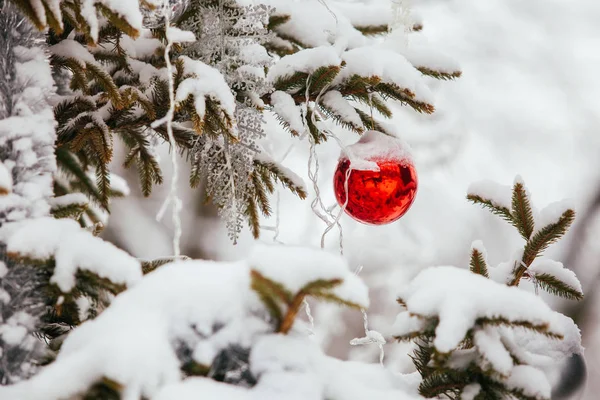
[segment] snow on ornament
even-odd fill
[[[162,2],[153,9],[149,9],[148,7],[142,7],[143,23],[144,28],[151,29],[159,28],[165,26],[165,16],[168,16],[169,21],[177,21],[188,8],[189,4],[189,0],[165,0],[166,5]]]
[[[380,132],[371,130],[365,133],[358,142],[348,147],[343,151],[334,175],[334,191],[338,204],[354,219],[364,224],[382,225],[396,221],[406,213],[411,206],[415,198],[418,185],[416,170],[412,160],[408,145],[398,138],[390,136]]]

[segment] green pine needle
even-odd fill
[[[468,194],[466,198],[475,204],[478,204],[485,208],[486,208],[494,214],[499,216],[505,220],[513,224],[513,217],[510,210],[507,208],[494,204],[491,200],[482,198],[478,195],[472,194]]]
[[[470,268],[471,272],[481,275],[486,276],[484,277],[489,278],[487,265],[483,255],[480,251],[476,249],[472,249],[471,256],[470,264]]]
[[[537,231],[530,239],[524,248],[523,259],[524,264],[528,266],[551,244],[554,243],[565,234],[573,222],[575,217],[575,212],[568,208],[555,223],[552,223]]]
[[[541,288],[552,294],[571,300],[579,300],[583,299],[583,293],[582,293],[576,289],[560,280],[554,276],[546,273],[541,274],[535,274],[534,276],[538,283]]]
[[[534,229],[534,222],[531,204],[530,203],[529,197],[522,182],[516,182],[513,187],[512,202],[512,210],[511,214],[513,217],[512,221],[514,225],[525,240],[529,240]]]

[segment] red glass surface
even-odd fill
[[[416,171],[413,164],[401,164],[395,161],[385,160],[375,161],[379,167],[380,171],[351,170],[348,180],[348,187],[349,197],[345,212],[357,221],[368,224],[380,225],[394,222],[404,215],[413,203],[417,190],[418,183]],[[334,189],[337,201],[342,207],[346,201],[345,184],[346,174],[351,162],[347,159],[341,159],[334,175]]]

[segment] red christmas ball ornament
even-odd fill
[[[382,225],[396,221],[406,213],[411,206],[415,198],[418,185],[417,174],[407,145],[400,139],[375,131],[367,131],[358,142],[350,146],[343,152],[334,175],[334,190],[338,204],[354,219],[364,224]]]

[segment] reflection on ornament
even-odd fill
[[[346,201],[346,181],[347,171],[351,168],[347,183],[348,197],[345,212],[357,221],[367,224],[380,225],[394,222],[404,215],[412,205],[416,195],[418,183],[416,170],[409,156],[402,156],[402,152],[408,154],[401,141],[378,132],[371,131],[363,135],[358,143],[348,148],[353,151],[355,165],[346,157],[341,157],[334,175],[334,190],[338,204],[343,208]],[[370,164],[370,168],[365,168],[365,161]]]
[[[166,0],[166,7],[161,4],[161,5],[152,10],[142,6],[143,24],[144,28],[151,29],[163,27],[165,23],[165,17],[167,13],[170,21],[177,21],[188,8],[189,4],[189,0]]]

